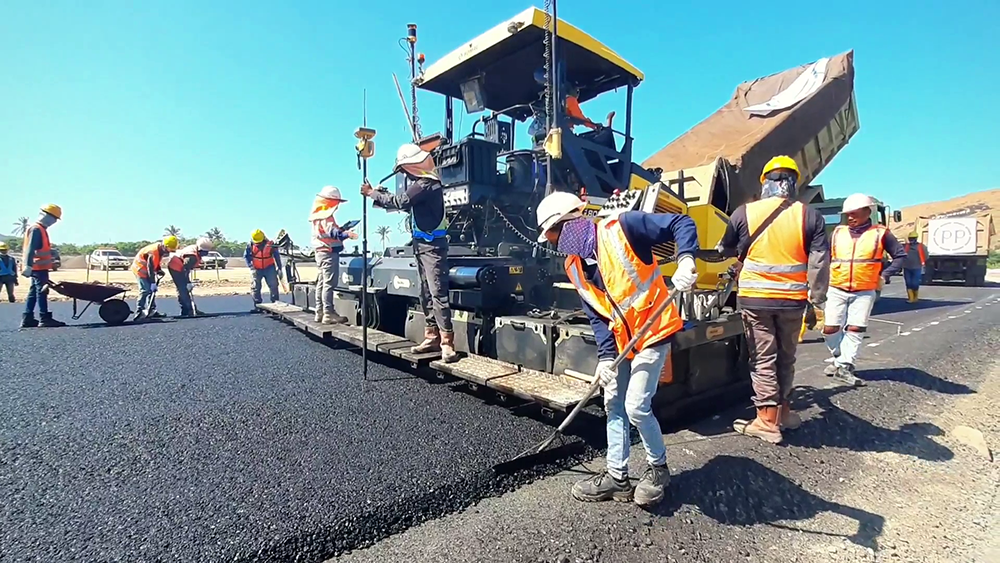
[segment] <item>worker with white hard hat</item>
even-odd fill
[[[383,208],[407,211],[410,216],[413,248],[421,287],[420,302],[425,320],[424,341],[411,349],[415,353],[440,351],[442,361],[451,362],[458,359],[454,348],[454,337],[449,300],[447,219],[445,209],[442,187],[432,155],[415,144],[407,143],[399,148],[395,161],[395,171],[404,173],[406,180],[406,191],[399,195],[394,195],[382,188],[376,189],[366,183],[362,185],[361,192],[363,196],[372,198],[375,203]]]
[[[837,226],[832,233],[830,288],[825,308],[823,333],[833,361],[825,368],[824,373],[852,386],[864,386],[864,381],[855,375],[856,360],[882,277],[888,283],[890,277],[901,270],[907,252],[887,227],[873,223],[872,216],[877,204],[869,195],[857,193],[845,198],[842,210],[847,222]],[[884,254],[892,256],[892,263],[883,270]]]
[[[308,219],[311,225],[311,243],[315,253],[315,260],[318,268],[315,295],[315,321],[327,324],[341,324],[349,322],[347,318],[336,313],[334,306],[334,290],[338,282],[340,253],[343,249],[343,241],[349,239],[357,239],[357,234],[349,230],[342,229],[334,218],[335,214],[341,203],[345,202],[338,187],[330,185],[325,187],[315,196]]]
[[[48,310],[47,293],[50,272],[54,264],[54,256],[47,230],[62,218],[61,208],[54,204],[45,204],[40,209],[40,214],[36,222],[28,227],[23,240],[22,276],[31,278],[31,285],[26,301],[26,305],[21,325],[22,328],[43,327],[62,327],[66,324],[54,319]],[[38,321],[34,317],[34,311],[36,304],[40,314]]]
[[[251,240],[245,249],[244,260],[252,272],[252,298],[255,305],[264,301],[261,294],[263,282],[268,285],[270,302],[275,304],[279,299],[279,280],[282,276],[282,267],[280,255],[277,247],[271,240],[267,238],[262,230],[256,229],[251,234]]]
[[[572,193],[554,192],[544,198],[537,207],[537,222],[540,231],[539,242],[548,241],[561,253],[567,255],[564,266],[568,278],[580,295],[582,307],[589,319],[598,345],[597,377],[604,389],[608,446],[606,470],[573,486],[571,493],[580,501],[631,500],[642,506],[650,506],[663,500],[670,480],[662,431],[652,411],[652,403],[674,334],[683,329],[683,321],[675,304],[671,304],[640,339],[616,371],[611,369],[614,361],[648,319],[668,298],[668,290],[652,247],[673,242],[677,249],[677,269],[671,280],[676,291],[690,291],[697,281],[694,253],[699,249],[696,225],[687,215],[630,211],[595,222],[581,214],[586,203]],[[637,428],[645,450],[648,466],[635,487],[629,482],[629,422]]]
[[[783,431],[797,430],[802,420],[791,408],[789,399],[794,385],[796,352],[802,321],[810,303],[819,308],[825,302],[829,275],[829,253],[823,214],[796,201],[800,172],[794,159],[784,154],[769,159],[761,171],[761,198],[734,209],[720,244],[723,255],[738,256],[738,302],[749,347],[751,378],[756,416],[752,420],[736,419],[733,426],[736,432],[774,444],[783,441]]]
[[[167,269],[176,287],[182,317],[191,317],[195,316],[191,293],[193,289],[193,284],[190,278],[191,272],[200,267],[202,263],[202,258],[206,256],[208,252],[214,249],[214,244],[208,237],[200,237],[195,243],[181,248],[174,252],[167,264]]]

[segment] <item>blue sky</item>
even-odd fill
[[[301,0],[295,2],[225,1],[8,1],[0,5],[0,228],[5,233],[19,215],[34,217],[42,201],[62,204],[66,218],[53,232],[54,240],[81,243],[158,237],[169,223],[194,236],[216,226],[232,239],[246,240],[253,229],[288,229],[296,240],[306,243],[306,216],[313,194],[328,183],[353,196],[338,218],[360,218],[359,174],[353,152],[353,131],[361,122],[362,90],[368,89],[369,124],[378,129],[378,155],[371,161],[373,181],[383,176],[407,131],[390,73],[405,77],[408,68],[397,42],[411,22],[419,24],[420,48],[430,62],[532,4],[522,0],[493,0],[469,10],[394,0],[367,3]],[[866,190],[897,207],[1000,186],[992,169],[1000,146],[998,109],[1000,2],[980,0],[958,2],[840,1],[834,3],[770,2],[755,7],[745,2],[629,1],[610,13],[607,1],[562,0],[559,15],[598,38],[647,74],[636,94],[634,134],[638,161],[655,152],[726,102],[738,83],[854,48],[861,132],[818,179],[833,196]],[[442,100],[434,94],[419,97],[425,134],[442,127]],[[400,243],[399,215],[370,210],[371,233],[378,224],[390,225]],[[610,97],[583,105],[589,115],[602,116],[619,101]]]

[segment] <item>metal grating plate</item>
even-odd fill
[[[519,370],[515,365],[477,355],[467,355],[460,357],[457,361],[450,363],[444,363],[439,360],[431,362],[431,367],[445,373],[483,385],[492,379],[515,373]]]
[[[517,373],[493,379],[487,382],[488,387],[529,400],[543,403],[561,410],[567,410],[582,400],[586,395],[589,388],[588,384],[576,378],[560,376],[533,370],[524,370]]]

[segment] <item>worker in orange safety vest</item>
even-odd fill
[[[35,223],[29,226],[24,234],[22,263],[23,269],[22,276],[32,279],[26,301],[26,305],[20,328],[47,327],[62,327],[66,324],[54,319],[48,309],[47,296],[49,280],[49,272],[53,269],[54,261],[53,249],[48,234],[47,229],[61,219],[62,213],[61,208],[54,204],[47,204],[40,207],[41,214]],[[36,320],[33,313],[37,303],[40,319]]]
[[[916,303],[919,299],[919,290],[926,262],[927,256],[926,246],[918,241],[919,233],[915,231],[909,233],[908,240],[904,245],[906,256],[903,263],[903,276],[908,296],[908,303]]]
[[[269,291],[270,302],[275,304],[279,299],[279,280],[282,276],[282,266],[277,247],[265,235],[261,230],[257,229],[251,234],[251,242],[245,249],[244,258],[253,275],[252,290],[252,297],[255,305],[262,302],[261,290],[263,281],[267,283]]]
[[[165,316],[156,311],[155,295],[158,289],[158,281],[164,274],[162,267],[163,259],[178,248],[179,241],[176,236],[171,235],[164,238],[162,242],[151,243],[141,248],[134,258],[131,270],[136,277],[140,292],[137,302],[137,310],[133,319],[137,321],[149,318],[157,318]]]
[[[581,501],[632,500],[643,507],[656,504],[664,498],[670,479],[663,436],[651,406],[671,345],[673,335],[683,329],[683,321],[675,304],[670,304],[615,371],[611,369],[614,361],[648,319],[668,298],[668,288],[652,251],[654,246],[674,242],[677,248],[677,270],[671,280],[676,291],[690,291],[697,280],[694,257],[698,249],[697,229],[692,219],[684,215],[630,211],[606,218],[597,223],[581,215],[586,203],[572,193],[554,192],[541,200],[536,213],[540,231],[539,242],[547,241],[567,256],[564,265],[567,276],[577,291],[598,343],[598,361],[595,376],[604,389],[608,445],[606,470],[573,486],[572,495]],[[630,422],[637,428],[645,450],[648,466],[634,489],[628,477]]]
[[[191,295],[193,285],[190,276],[191,272],[200,267],[203,258],[210,251],[214,249],[214,245],[208,237],[201,237],[194,244],[183,247],[173,254],[168,261],[167,268],[176,288],[182,317],[195,317],[195,312]]]
[[[825,307],[823,333],[832,357],[830,365],[825,368],[824,373],[851,386],[864,386],[864,381],[856,376],[855,364],[881,280],[888,284],[891,276],[901,271],[906,254],[903,247],[885,226],[873,223],[871,218],[877,203],[868,195],[857,193],[845,199],[841,213],[847,216],[847,224],[837,226],[832,232],[830,286]],[[892,262],[883,272],[883,256],[888,253],[892,258]]]

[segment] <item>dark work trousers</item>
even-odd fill
[[[447,239],[440,238],[430,242],[414,239],[413,245],[421,287],[420,300],[421,307],[425,317],[426,326],[437,328],[446,332],[453,332],[449,300],[449,270],[447,258],[448,246]]]
[[[8,301],[11,303],[15,302],[14,290],[16,277],[13,275],[8,276],[0,276],[0,289],[5,289],[8,297]]]
[[[169,273],[176,287],[178,299],[182,315],[189,316],[194,314],[193,310],[191,296],[187,287],[190,282],[189,278],[189,274],[186,270],[180,272],[170,269]]]
[[[793,386],[795,357],[804,309],[741,309],[749,350],[752,386],[754,393],[753,401],[756,407],[776,406],[787,400]]]

